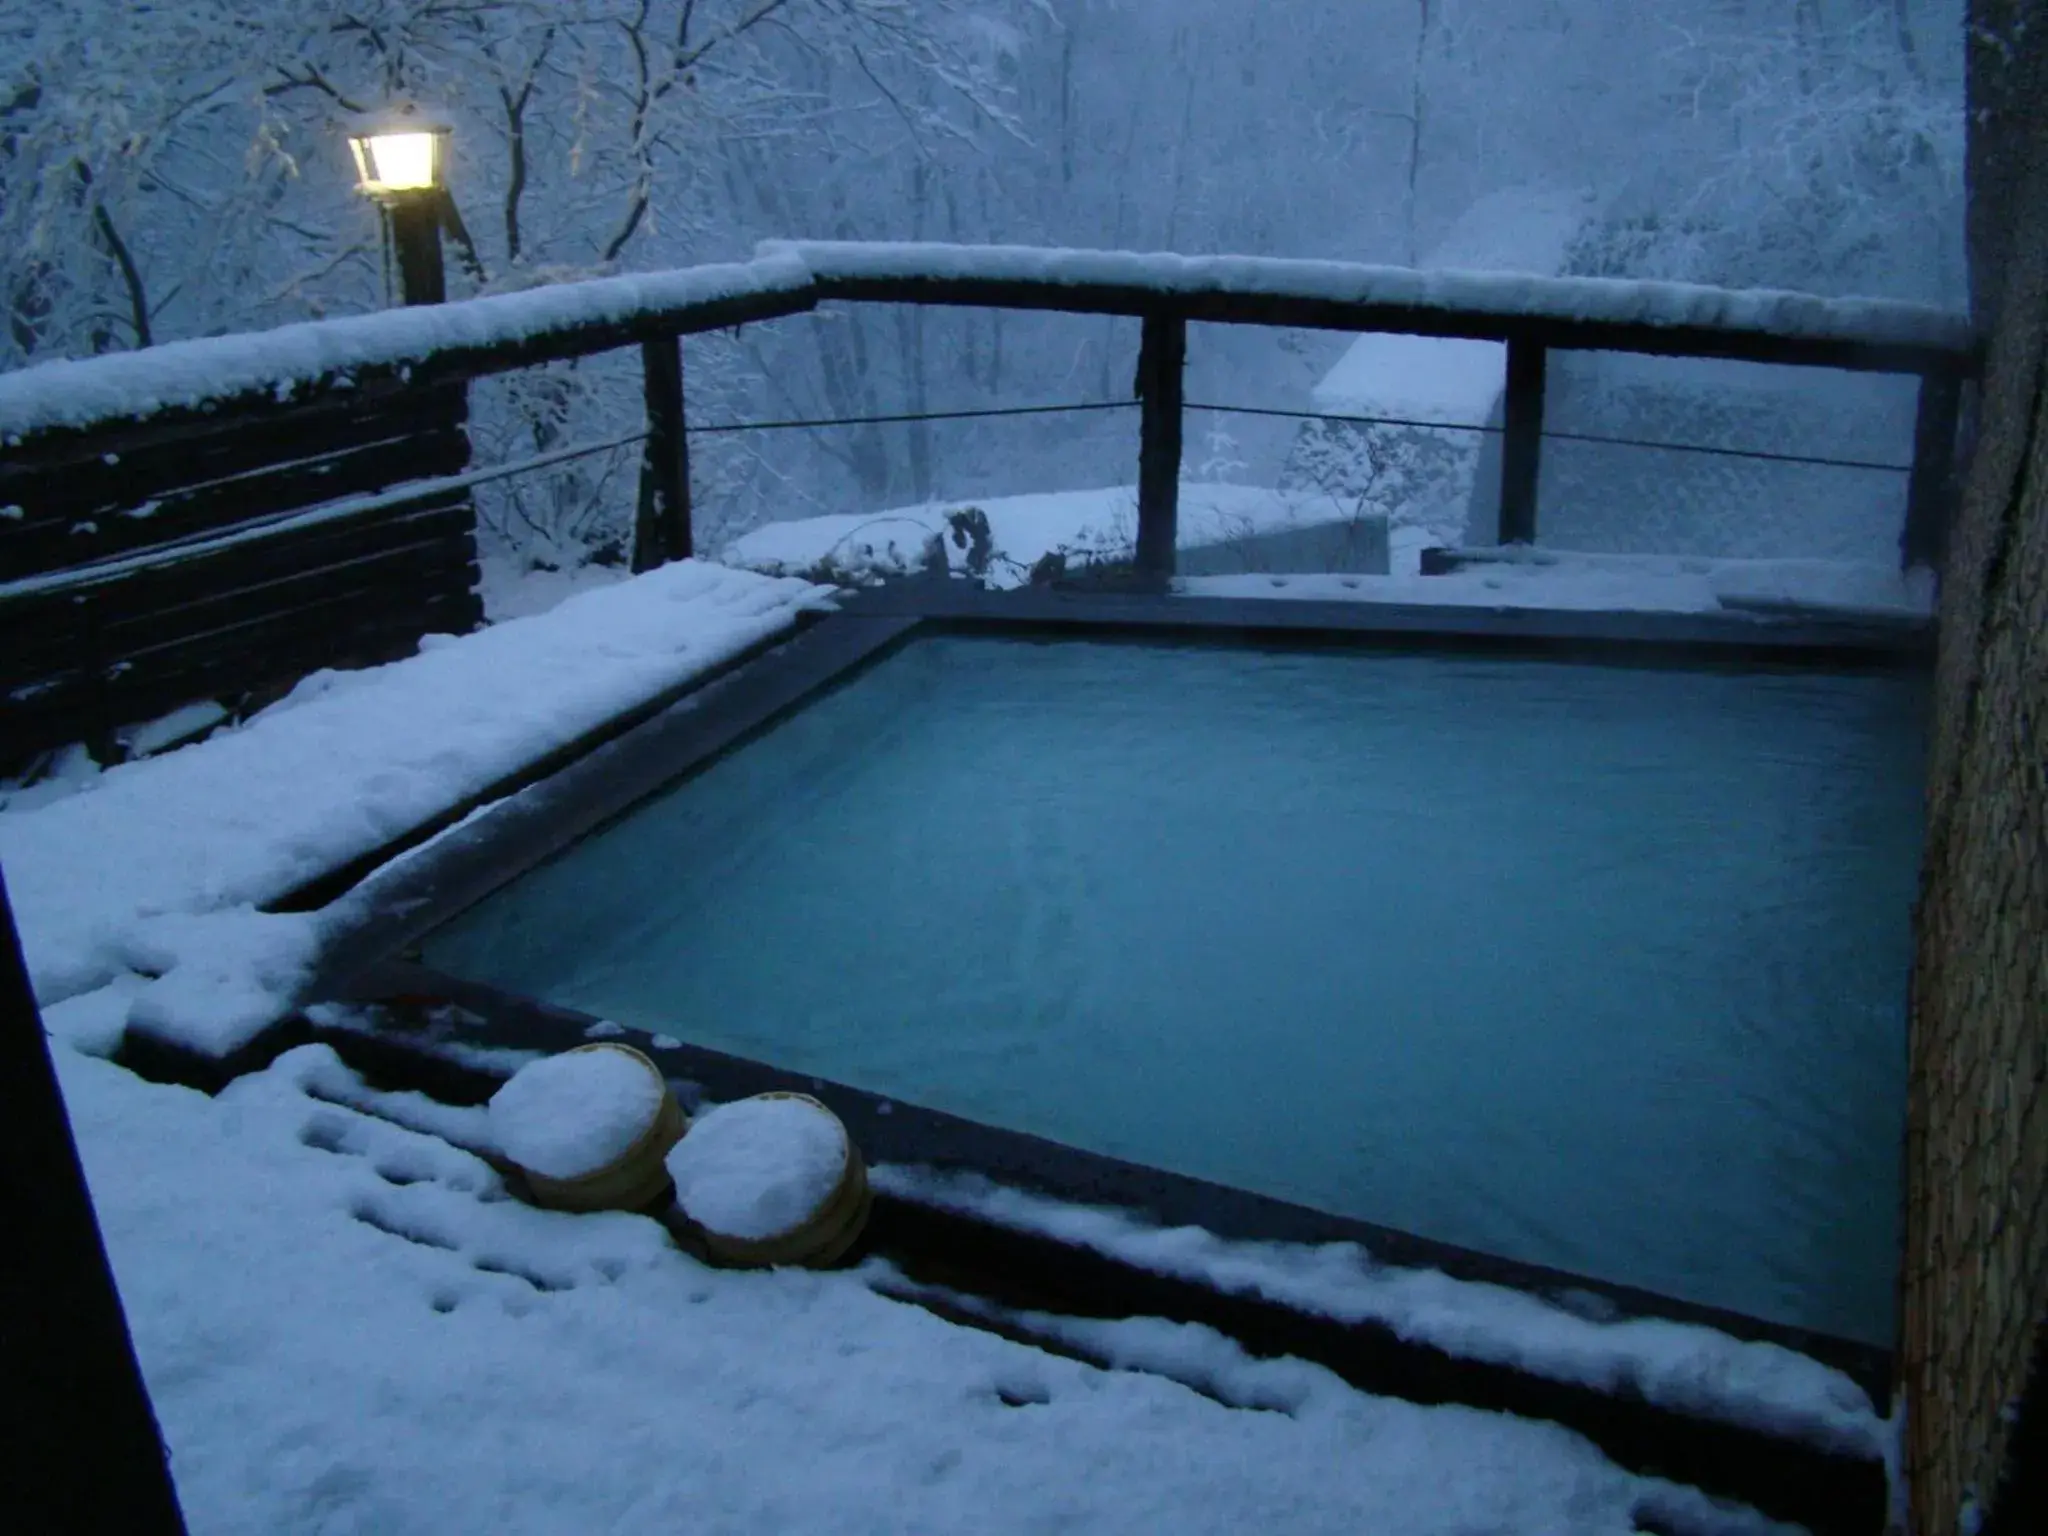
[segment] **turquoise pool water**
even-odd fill
[[[468,912],[426,944],[428,962],[463,976],[891,1096],[1480,1249],[1882,1344],[1890,1339],[1911,906],[1920,840],[1921,684],[1894,676],[1637,668],[1524,658],[944,636],[921,639]]]

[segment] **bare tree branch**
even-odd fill
[[[508,85],[500,85],[500,95],[506,118],[509,146],[510,170],[503,211],[507,262],[518,263],[522,253],[521,204],[528,182],[526,115],[541,68],[553,48],[557,34],[556,28],[550,27],[543,31],[541,45],[530,61],[516,94]]]
[[[312,89],[326,96],[346,111],[360,114],[367,110],[364,106],[341,91],[313,64],[306,63],[301,74],[294,75],[288,67],[280,67],[280,80],[264,88],[263,94],[270,99],[300,89]]]
[[[150,311],[144,281],[128,246],[117,229],[104,203],[95,198],[92,210],[94,226],[121,275],[126,291],[129,308],[128,319],[138,348],[152,346],[153,338]],[[82,187],[90,194],[94,179],[89,166],[81,161],[75,163],[76,174]]]

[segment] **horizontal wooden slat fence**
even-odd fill
[[[116,730],[197,700],[278,690],[317,667],[379,662],[409,653],[424,632],[467,630],[479,620],[473,508],[461,489],[343,524],[296,529],[209,549],[206,538],[256,521],[465,469],[469,459],[463,392],[443,387],[365,405],[341,400],[273,422],[243,419],[191,424],[179,438],[54,464],[10,455],[0,464],[0,568],[10,579],[0,606],[0,734],[11,758],[68,741],[86,741],[105,753]]]

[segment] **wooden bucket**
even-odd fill
[[[573,1212],[609,1210],[642,1211],[668,1198],[671,1182],[664,1163],[667,1152],[685,1135],[689,1122],[656,1064],[640,1051],[609,1041],[577,1047],[576,1051],[614,1051],[638,1061],[661,1086],[661,1099],[655,1116],[638,1138],[614,1160],[589,1173],[560,1180],[524,1168],[520,1169],[535,1204],[551,1209]]]
[[[785,1232],[760,1239],[740,1239],[720,1234],[690,1223],[707,1258],[724,1267],[761,1268],[788,1266],[826,1268],[841,1261],[862,1235],[872,1210],[872,1195],[861,1153],[839,1124],[846,1159],[839,1182],[809,1218]],[[773,1100],[795,1100],[807,1103],[829,1115],[830,1111],[810,1095],[774,1091],[754,1097]]]

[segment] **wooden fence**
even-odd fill
[[[397,499],[351,519],[295,519],[290,515],[410,482],[457,476],[469,459],[462,391],[444,388],[362,405],[345,401],[282,419],[195,423],[177,437],[92,453],[90,437],[75,438],[68,453],[10,456],[0,464],[0,568],[11,578],[0,611],[0,728],[9,757],[74,740],[108,753],[115,730],[197,700],[275,690],[322,666],[370,664],[408,654],[424,632],[468,630],[478,619],[474,515],[465,489],[440,489]]]
[[[117,727],[198,699],[274,689],[317,667],[372,662],[405,652],[424,632],[465,629],[478,620],[463,391],[470,380],[557,360],[638,345],[646,383],[635,569],[692,553],[682,336],[804,312],[826,301],[986,306],[1132,316],[1143,322],[1135,386],[1142,408],[1135,566],[1140,580],[1163,584],[1175,567],[1187,325],[1198,322],[1396,332],[1502,341],[1508,350],[1498,533],[1505,544],[1535,540],[1547,353],[1567,347],[1916,374],[1921,398],[1903,546],[1909,560],[1929,559],[1940,545],[1962,383],[1976,371],[1979,348],[1965,318],[1918,306],[1591,279],[1507,278],[1336,263],[956,247],[808,243],[765,246],[756,261],[591,282],[161,347],[0,375],[0,766],[69,740],[107,743]]]

